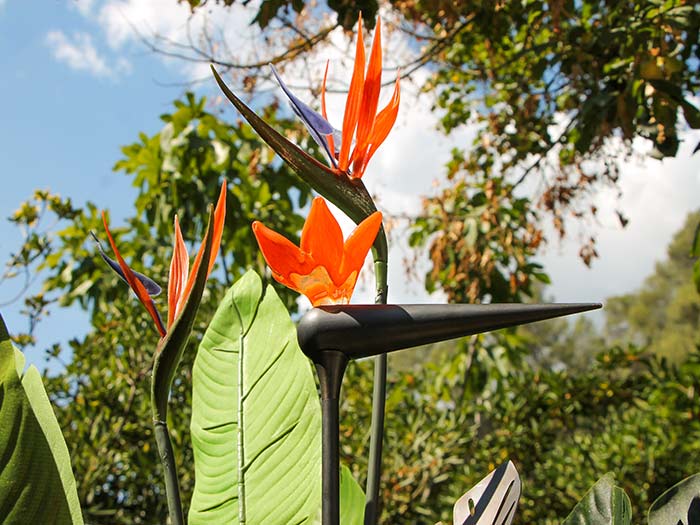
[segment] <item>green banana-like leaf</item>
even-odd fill
[[[296,525],[316,523],[321,503],[321,434],[320,406],[310,363],[298,347],[295,328],[284,305],[270,285],[263,291],[262,281],[254,271],[248,271],[226,294],[200,344],[193,369],[193,393],[191,430],[195,463],[195,487],[188,518],[190,525],[231,525],[235,524],[276,525]]]
[[[67,447],[37,369],[32,365],[24,372],[25,359],[22,353],[13,347],[3,320],[0,315],[0,522],[4,525],[24,525],[31,524],[54,525],[83,525],[83,520]]]
[[[631,506],[629,498],[621,487],[615,485],[615,481],[613,473],[608,473],[596,482],[574,509],[561,525],[629,525],[631,521]]]
[[[171,385],[193,327],[208,275],[208,263],[212,248],[213,236],[214,208],[209,206],[209,219],[204,240],[204,250],[202,258],[191,292],[182,309],[165,336],[159,343],[155,353],[152,375],[151,393],[152,409],[156,420],[164,422],[167,418],[167,406]]]
[[[700,472],[683,480],[667,490],[653,502],[648,512],[648,525],[692,525],[700,523]]]
[[[365,500],[365,495],[362,489],[354,478],[351,472],[347,466],[342,465],[340,475],[340,525],[362,525],[364,522]]]
[[[211,67],[215,79],[223,93],[261,137],[297,174],[304,181],[316,191],[343,211],[357,224],[377,210],[373,200],[360,178],[352,178],[343,173],[334,171],[316,160],[287,139],[270,126],[232,92],[226,85],[212,65]],[[387,250],[386,236],[382,227],[381,232],[376,238],[374,246],[380,260],[386,260]]]

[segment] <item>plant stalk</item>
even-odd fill
[[[366,489],[366,499],[364,525],[376,525],[379,517],[379,496],[381,473],[386,391],[387,367],[387,354],[380,354],[375,357],[371,426],[370,447],[368,465],[368,473]],[[375,304],[386,304],[388,291],[387,282],[387,251],[374,250],[374,257],[376,284],[376,293]],[[384,237],[382,245],[386,246],[385,234],[382,228],[379,235]]]
[[[168,427],[166,422],[154,417],[154,432],[159,455],[163,467],[165,482],[166,494],[171,525],[185,525],[184,516],[182,508],[180,493],[179,482],[177,474],[173,448],[169,433]]]

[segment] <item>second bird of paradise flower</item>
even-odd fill
[[[380,212],[375,212],[360,223],[345,241],[338,223],[330,211],[324,199],[318,197],[313,200],[310,212],[303,228],[299,247],[278,233],[268,228],[258,221],[254,222],[252,227],[259,245],[274,278],[282,284],[305,295],[314,306],[333,304],[348,304],[352,295],[359,272],[381,226],[382,216]]]

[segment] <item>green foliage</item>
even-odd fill
[[[92,329],[85,335],[47,350],[47,357],[63,366],[61,372],[45,379],[64,433],[77,476],[79,498],[87,521],[93,524],[163,524],[167,513],[160,466],[151,429],[150,373],[158,337],[147,314],[116,275],[103,264],[89,236],[90,229],[103,236],[98,206],[92,202],[77,208],[68,201],[42,191],[19,210],[14,221],[28,233],[26,243],[16,252],[14,272],[19,278],[26,273],[44,280],[41,291],[25,301],[31,323],[29,332],[18,339],[31,342],[31,328],[55,305],[77,305],[89,313]],[[174,378],[168,419],[185,506],[189,503],[193,487],[192,467],[193,461],[189,433],[192,376],[191,368],[197,344],[227,287],[250,267],[265,271],[264,259],[259,255],[249,223],[256,219],[294,239],[303,225],[303,219],[296,211],[308,203],[309,190],[295,187],[295,179],[285,165],[274,161],[274,153],[259,141],[253,129],[240,123],[229,125],[208,109],[204,100],[189,95],[176,103],[173,111],[162,116],[163,130],[151,136],[141,134],[138,142],[126,146],[115,168],[130,176],[138,193],[135,205],[121,227],[113,223],[115,239],[128,263],[161,283],[166,283],[171,252],[173,214],[178,213],[185,240],[200,241],[206,228],[206,208],[215,199],[224,176],[229,181],[226,220],[218,263],[206,285],[190,344],[184,350],[182,366]],[[266,119],[283,132],[298,133],[297,124],[278,118],[274,106],[263,110]],[[279,297],[292,312],[296,307],[296,295],[279,286]],[[47,221],[56,223],[53,228],[46,228]]]
[[[700,212],[695,212],[688,216],[684,225],[674,236],[667,250],[667,260],[657,264],[654,273],[646,279],[640,290],[608,299],[606,305],[607,337],[614,342],[626,340],[648,347],[652,351],[676,361],[680,361],[700,343],[700,298],[693,282],[693,273],[696,263],[688,255],[694,242],[696,226],[700,220]]]
[[[221,302],[200,345],[193,368],[192,427],[196,482],[189,517],[189,524],[271,523],[286,524],[314,524],[321,505],[321,420],[320,407],[310,363],[298,347],[295,328],[284,306],[270,286],[265,291],[259,277],[251,270],[232,287]]]
[[[609,473],[595,483],[573,510],[571,514],[563,521],[561,525],[631,525],[631,506],[629,498],[621,487],[615,485],[614,475]]]
[[[693,238],[691,251],[690,256],[696,259],[693,268],[693,280],[697,292],[700,293],[700,221],[696,227],[695,232]]]
[[[527,0],[503,3],[461,2],[450,9],[435,10],[435,2],[420,3],[411,16],[449,35],[448,44],[437,52],[438,71],[425,88],[438,92],[438,106],[446,110],[442,123],[448,131],[467,122],[476,122],[483,129],[463,168],[472,173],[496,162],[503,172],[528,165],[523,161],[543,162],[555,172],[545,196],[545,206],[552,211],[566,205],[592,182],[617,178],[617,165],[614,150],[605,151],[605,140],[617,136],[623,139],[627,153],[634,137],[645,137],[655,145],[654,157],[674,156],[679,146],[678,131],[684,124],[695,129],[700,123],[700,112],[688,100],[686,95],[697,93],[699,78],[696,66],[700,17],[696,4],[681,0],[621,2]],[[540,157],[555,147],[558,154],[557,161]],[[598,160],[595,169],[587,168],[586,161]],[[684,120],[678,120],[680,109]]]
[[[25,359],[23,354],[13,347],[3,320],[0,315],[0,515],[5,525],[23,525],[29,523],[40,523],[48,525],[83,525],[83,520],[68,450],[37,369],[32,365],[25,371]]]
[[[582,372],[536,370],[526,366],[499,379],[500,386],[476,395],[463,396],[463,377],[470,355],[460,351],[437,361],[425,362],[413,370],[390,374],[388,390],[384,470],[382,482],[383,523],[404,524],[448,522],[454,501],[500,463],[509,458],[515,463],[521,476],[523,491],[515,523],[560,524],[602,472],[611,471],[618,475],[618,483],[629,495],[636,515],[641,517],[654,499],[671,485],[697,471],[697,458],[700,453],[700,413],[698,409],[700,386],[700,351],[693,353],[686,362],[676,368],[635,348],[614,348],[599,355],[595,366]],[[350,365],[341,399],[341,453],[360,479],[365,469],[369,408],[366,392],[371,389],[367,362]]]

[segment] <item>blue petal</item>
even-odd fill
[[[327,135],[338,133],[333,127],[325,118],[295,96],[287,87],[279,76],[274,66],[270,65],[273,73],[276,79],[283,91],[290,101],[290,105],[294,113],[302,120],[315,142],[324,149],[333,166],[337,168],[337,162],[334,155],[330,151]],[[335,145],[340,144],[336,141]]]
[[[119,275],[121,279],[128,283],[128,282],[118,262],[107,256],[100,242],[95,233],[91,231],[90,233],[97,245],[101,257],[110,267],[113,270]],[[132,270],[137,279],[143,284],[149,296],[156,296],[160,294],[162,290],[160,286],[154,281],[148,277],[136,271]]]

